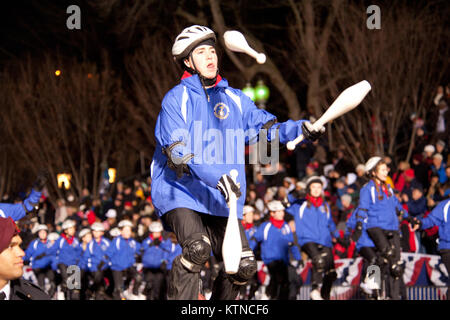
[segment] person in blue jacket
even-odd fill
[[[80,300],[80,290],[75,288],[74,289],[68,288],[68,277],[67,268],[70,266],[74,266],[79,264],[82,257],[82,251],[79,240],[75,237],[76,229],[76,224],[74,220],[68,219],[63,222],[62,227],[63,232],[57,242],[57,264],[61,277],[61,288],[65,296],[66,300]]]
[[[108,267],[109,262],[108,258],[105,254],[110,245],[110,241],[104,237],[104,233],[105,229],[102,223],[96,222],[91,225],[93,239],[88,243],[87,248],[84,252],[84,258],[86,262],[86,270],[91,274],[92,280],[92,292],[93,290],[95,300],[100,300],[105,298],[105,287],[103,281],[105,275],[105,271]]]
[[[30,193],[26,199],[21,203],[12,204],[10,203],[0,203],[0,217],[4,218],[11,217],[15,221],[22,219],[27,214],[34,211],[38,207],[43,188],[48,179],[48,171],[43,171],[38,174],[37,179],[33,185]]]
[[[81,285],[80,300],[87,300],[91,298],[92,294],[89,286],[90,280],[92,276],[88,269],[88,256],[85,254],[88,250],[88,245],[92,240],[92,234],[90,228],[85,228],[80,231],[78,235],[80,242],[81,253],[81,257],[78,263],[81,273]]]
[[[390,185],[386,183],[389,171],[387,164],[381,157],[376,156],[369,159],[365,165],[365,170],[370,181],[362,187],[360,191],[359,210],[367,213],[367,232],[383,259],[385,259],[388,265],[388,285],[387,296],[391,299],[400,299],[401,279],[404,269],[404,261],[401,260],[401,247],[399,229],[399,219],[405,219],[410,220],[407,212],[402,206]]]
[[[367,222],[368,220],[367,211],[363,211],[356,208],[352,213],[346,223],[345,237],[351,239],[351,241],[355,242],[356,251],[361,255],[365,262],[364,265],[361,278],[364,279],[360,285],[364,292],[371,298],[378,299],[380,296],[381,285],[377,283],[372,287],[368,286],[367,283],[369,279],[366,275],[368,266],[375,265],[380,267],[380,271],[385,266],[376,249],[375,245],[367,233]]]
[[[257,230],[257,228],[254,223],[254,211],[255,211],[254,207],[249,205],[245,205],[243,209],[243,219],[242,221],[249,246],[254,253],[257,258],[258,253],[255,251],[257,247],[257,243],[254,237]],[[240,293],[240,299],[246,299],[250,300],[254,297],[255,293],[258,289],[258,278],[256,272],[253,277],[249,279],[246,286],[241,286]]]
[[[417,221],[420,228],[425,229],[435,226],[439,226],[439,241],[438,248],[441,259],[447,270],[448,275],[450,276],[450,199],[446,199],[437,204],[437,205],[426,218],[418,217]],[[446,294],[447,300],[450,300],[450,281],[449,279],[447,292]]]
[[[314,129],[309,121],[288,121],[277,124],[275,116],[260,108],[240,90],[230,87],[227,81],[218,74],[218,60],[216,52],[216,36],[212,30],[204,26],[194,25],[183,30],[176,38],[172,48],[173,57],[185,71],[180,82],[165,95],[155,128],[156,146],[150,170],[152,180],[151,197],[156,210],[166,226],[174,232],[183,250],[183,254],[174,260],[170,276],[169,299],[199,299],[198,284],[202,267],[209,258],[211,249],[218,261],[222,261],[221,249],[229,212],[228,203],[231,193],[236,194],[238,219],[242,219],[246,186],[244,153],[245,145],[256,141],[288,143],[302,133],[308,142],[315,140],[323,134],[325,128]],[[235,299],[240,288],[256,271],[256,262],[248,245],[242,226],[240,226],[243,251],[240,268],[236,274],[230,275],[221,270],[210,299]],[[235,182],[230,176],[231,169],[237,170],[238,174]]]
[[[166,268],[169,251],[165,248],[167,247],[166,243],[172,244],[170,239],[165,240],[162,236],[163,227],[160,221],[153,221],[149,227],[149,237],[142,242],[141,246],[144,280],[146,283],[144,294],[147,296],[147,300],[165,300],[164,284],[164,272]]]
[[[45,291],[45,278],[47,278],[51,286],[47,292],[51,298],[55,292],[55,276],[52,267],[52,258],[56,252],[56,247],[52,247],[52,243],[47,239],[48,229],[46,225],[41,224],[37,227],[36,231],[39,237],[31,242],[25,252],[24,261],[28,261],[37,279],[39,285]]]
[[[269,272],[270,278],[270,282],[267,288],[266,292],[269,297],[274,300],[287,300],[289,296],[289,289],[288,266],[290,262],[289,252],[292,252],[295,260],[300,262],[301,256],[297,246],[294,246],[294,238],[291,230],[288,224],[284,221],[285,209],[281,202],[277,200],[273,200],[267,204],[270,214],[270,221],[265,222],[259,226],[254,236],[255,240],[261,243],[261,257]]]
[[[301,247],[302,251],[306,252],[312,263],[312,290],[310,295],[311,299],[316,300],[330,299],[330,294],[333,282],[337,279],[332,251],[333,243],[339,235],[332,218],[330,206],[326,202],[323,195],[323,181],[317,176],[312,176],[307,180],[306,187],[306,198],[295,202],[286,210],[295,218],[295,225],[298,242]]]
[[[110,245],[106,251],[106,255],[109,259],[111,263],[110,267],[112,272],[114,283],[113,299],[118,300],[122,300],[124,285],[126,289],[134,278],[134,282],[132,290],[132,298],[136,298],[139,294],[139,288],[141,281],[141,277],[137,270],[135,265],[136,261],[136,255],[138,255],[140,248],[140,243],[131,238],[133,225],[131,221],[127,220],[123,220],[119,222],[118,226],[120,230],[120,236],[118,236],[112,240]]]

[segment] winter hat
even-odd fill
[[[59,234],[55,232],[51,232],[48,236],[48,240],[50,241],[54,241],[58,239],[59,238]]]
[[[306,183],[306,188],[309,190],[310,185],[313,183],[320,183],[323,187],[323,183],[324,184],[322,179],[318,176],[313,176],[309,178]]]
[[[96,222],[92,224],[91,229],[91,230],[96,231],[105,231],[105,229],[102,223],[98,222]]]
[[[116,218],[117,216],[117,212],[116,210],[111,208],[111,209],[108,210],[106,214],[106,217],[109,218]]]
[[[413,169],[409,169],[405,171],[405,176],[412,178],[416,177],[415,176],[414,170]]]
[[[163,227],[161,222],[157,221],[155,221],[151,223],[149,227],[149,231],[153,233],[154,232],[161,232],[163,231]]]
[[[36,233],[42,230],[48,231],[48,227],[46,225],[42,224],[38,225],[35,231],[35,233]]]
[[[76,224],[74,220],[68,219],[69,220],[65,220],[62,225],[62,229],[65,230],[69,228],[74,227]]]
[[[325,177],[326,176],[328,176],[329,172],[333,170],[334,170],[334,168],[333,164],[328,164],[326,165],[325,165],[323,169]]]
[[[348,173],[346,177],[347,179],[347,184],[350,185],[351,185],[356,182],[357,178],[357,175],[354,173]]]
[[[381,162],[382,158],[378,156],[373,156],[375,157],[371,157],[366,163],[365,166],[365,172],[367,173],[373,170],[379,162],[380,160]]]
[[[19,230],[11,217],[7,217],[9,218],[0,218],[0,254],[4,250],[10,246],[11,240],[15,235],[19,234]]]
[[[441,145],[439,146],[445,147],[446,144],[445,143],[443,140],[438,140],[436,143],[436,145]]]
[[[277,211],[284,210],[284,205],[280,202],[282,201],[274,200],[267,204],[269,211]]]
[[[424,148],[424,152],[433,153],[435,152],[435,147],[432,145],[426,145]]]
[[[110,230],[109,233],[112,237],[116,237],[120,235],[120,230],[118,228],[114,228]]]
[[[250,212],[254,212],[255,210],[252,206],[248,205],[245,205],[243,209],[243,213],[244,215]]]
[[[91,232],[91,230],[86,228],[84,229],[82,229],[79,233],[79,238],[81,239],[86,235]]]
[[[123,228],[127,226],[132,228],[133,226],[132,222],[128,220],[122,220],[118,225],[119,228]]]

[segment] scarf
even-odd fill
[[[309,194],[308,193],[306,197],[307,201],[308,201],[313,204],[313,206],[318,208],[319,207],[323,204],[323,198],[321,197],[314,197]]]
[[[270,221],[272,224],[273,225],[277,228],[281,229],[282,225],[283,227],[284,221],[285,220],[277,220],[272,217],[270,217]]]
[[[72,244],[74,240],[74,236],[70,237],[72,238],[68,238],[68,236],[64,233],[62,233],[61,236],[67,241],[69,245],[73,245]]]

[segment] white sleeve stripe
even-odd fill
[[[305,207],[306,209],[307,202],[305,201],[301,206],[299,210],[299,215],[300,219],[302,219],[304,211]]]
[[[371,194],[373,203],[375,203],[375,187],[371,187]]]
[[[268,234],[270,227],[271,224],[269,222],[264,229],[264,241],[266,241],[268,237]]]
[[[153,175],[153,173],[154,161],[151,162],[150,171],[150,177],[154,176]]]
[[[449,211],[450,201],[448,201],[446,205],[444,207],[444,219],[445,223],[447,223],[448,211]]]
[[[184,89],[182,97],[181,112],[184,119],[185,123],[187,123],[187,105],[188,95],[186,90],[186,86],[184,86]]]
[[[3,212],[4,211],[0,209],[0,216],[4,218],[6,218],[6,214]]]
[[[231,90],[227,89],[225,91],[227,95],[229,95],[234,102],[235,102],[239,109],[242,115],[242,107],[240,97],[234,94]]]

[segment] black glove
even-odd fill
[[[358,221],[356,225],[355,229],[352,235],[351,234],[351,239],[355,242],[357,242],[360,237],[361,237],[363,228],[362,223],[361,221]]]
[[[48,180],[49,176],[49,172],[45,169],[42,169],[38,174],[37,178],[32,187],[35,190],[40,192],[43,188]]]
[[[166,261],[162,261],[161,265],[160,267],[161,271],[166,271],[167,269],[167,263]]]
[[[306,121],[302,123],[302,133],[305,139],[306,139],[312,142],[316,140],[322,136],[325,132],[325,127],[323,126],[318,130],[316,130],[314,129],[312,124],[308,121]]]
[[[337,243],[338,243],[344,247],[346,247],[347,248],[350,244],[350,242],[348,238],[340,238],[340,237],[336,239]]]
[[[240,185],[240,184],[235,183],[231,177],[226,174],[224,174],[219,180],[217,187],[220,191],[224,197],[227,203],[228,203],[230,197],[229,197],[232,191],[236,196],[237,199],[241,196]]]
[[[98,265],[97,270],[100,271],[101,271],[103,267],[105,264],[106,263],[102,260]]]
[[[403,220],[405,220],[410,223],[413,228],[415,225],[419,225],[419,229],[420,228],[422,227],[422,223],[421,220],[415,217],[408,216],[408,217]]]
[[[34,258],[34,261],[41,259],[47,255],[44,253],[43,253],[39,255]]]

